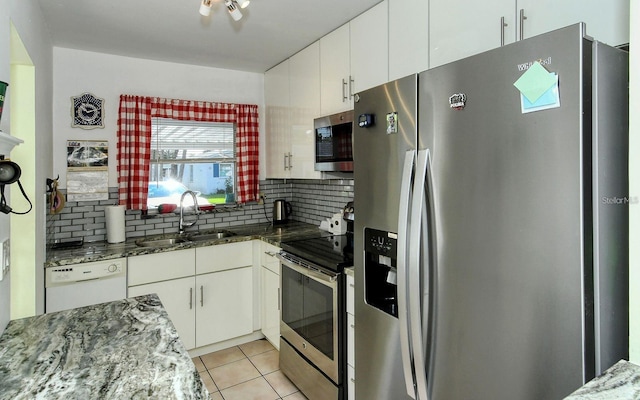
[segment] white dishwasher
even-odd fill
[[[45,308],[47,313],[59,311],[102,303],[126,298],[126,267],[127,263],[126,258],[120,258],[101,261],[46,268],[45,282],[46,301]]]

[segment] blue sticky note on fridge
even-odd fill
[[[558,79],[557,74],[553,73],[548,74],[553,77],[554,83],[532,103],[522,92],[521,95],[521,105],[522,113],[526,113],[543,110],[560,107],[560,103],[558,85]]]

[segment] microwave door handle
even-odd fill
[[[415,161],[415,150],[410,150],[405,153],[401,183],[398,220],[397,259],[397,291],[398,317],[400,328],[400,338],[403,374],[405,382],[407,394],[413,399],[417,399],[416,393],[412,353],[410,336],[409,315],[407,296],[407,261],[407,254],[409,246],[409,216],[411,200],[411,186],[413,178]]]

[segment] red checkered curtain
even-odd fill
[[[258,200],[259,188],[258,142],[259,133],[257,105],[236,104],[159,98],[152,98],[151,116],[184,120],[232,123],[236,124],[236,149],[237,179],[236,202],[241,203]]]
[[[151,127],[151,98],[131,95],[120,95],[117,136],[117,161],[119,200],[119,205],[125,205],[127,209],[142,210],[147,210],[147,199],[150,159]]]
[[[259,134],[258,111],[257,105],[237,105],[236,136],[236,151],[238,178],[237,189],[237,197],[239,202],[256,201],[259,199]]]

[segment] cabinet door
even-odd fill
[[[488,2],[477,2],[462,0],[431,0],[429,4],[430,16],[429,30],[430,68],[441,65],[501,46],[501,33],[504,33],[504,44],[515,42],[516,24],[516,6],[514,0],[496,0]],[[503,27],[501,23],[502,17],[507,25]]]
[[[223,244],[197,248],[195,255],[196,274],[201,274],[226,270],[253,265],[253,245],[252,241],[245,241],[233,243]]]
[[[289,141],[291,121],[290,123],[289,60],[285,60],[265,73],[266,141],[266,169],[265,173],[267,178],[289,178],[288,159],[291,150]]]
[[[385,0],[354,19],[350,23],[350,38],[351,72],[353,83],[352,93],[356,93],[361,91],[387,82],[389,77],[388,68],[389,57],[388,12],[388,1]]]
[[[429,69],[429,50],[429,2],[422,0],[389,0],[389,81],[394,80]]]
[[[130,287],[128,289],[128,296],[130,297],[156,293],[159,297],[163,305],[175,327],[183,343],[187,349],[192,349],[196,347],[195,338],[195,306],[194,277],[184,278]]]
[[[321,173],[315,170],[315,135],[313,120],[320,115],[320,57],[319,42],[316,42],[292,56],[289,60],[290,95],[291,113],[291,164],[290,177],[304,179],[321,179]]]
[[[253,266],[196,276],[196,290],[197,294],[196,315],[196,346],[198,347],[253,333]]]
[[[518,24],[522,23],[522,30],[518,27],[518,39],[520,39],[520,30],[524,39],[583,21],[586,25],[586,33],[595,39],[613,46],[629,43],[629,15],[630,9],[628,0],[564,0],[559,2],[551,0],[518,0]],[[526,19],[520,19],[520,9]]]
[[[273,346],[279,349],[280,323],[280,282],[279,275],[267,268],[263,267],[261,269],[262,274],[261,279],[262,285],[261,289],[262,303],[261,313],[262,325],[261,330],[263,334]]]
[[[353,98],[349,96],[350,62],[350,31],[349,22],[321,38],[319,42],[320,44],[320,66],[321,88],[320,96],[321,104],[321,115],[327,115],[348,110],[353,107]]]

